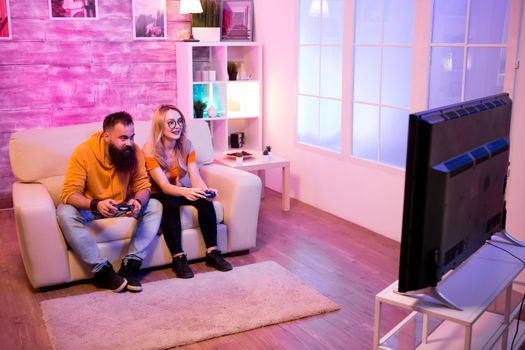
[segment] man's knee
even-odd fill
[[[150,198],[147,205],[146,212],[148,212],[161,215],[162,213],[162,204],[158,200],[154,198]]]
[[[74,206],[67,204],[62,204],[61,202],[57,208],[57,217],[59,220],[63,219],[72,218],[78,215],[78,211]]]

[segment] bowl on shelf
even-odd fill
[[[254,157],[255,156],[251,153],[243,150],[239,151],[227,151],[225,154],[226,157],[233,159],[240,158],[238,157],[246,159]]]

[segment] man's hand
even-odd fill
[[[117,203],[112,199],[106,199],[98,202],[97,207],[98,212],[105,217],[114,217],[117,212]]]
[[[131,199],[127,204],[132,206],[134,210],[126,212],[126,216],[130,217],[132,216],[136,217],[139,214],[142,207],[141,203],[137,200],[135,199]]]

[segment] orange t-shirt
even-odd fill
[[[159,163],[155,157],[151,154],[145,153],[145,159],[146,169],[148,172],[160,167],[165,174],[167,178],[170,183],[176,185],[177,183],[177,179],[179,175],[179,170],[177,164],[174,164],[171,168],[167,169],[162,169]],[[192,163],[196,162],[196,155],[193,149],[188,155],[186,160],[186,164]],[[152,193],[160,193],[161,191],[159,187],[152,178],[151,180],[152,188]]]

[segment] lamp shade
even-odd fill
[[[180,0],[180,4],[179,13],[182,14],[202,13],[203,11],[200,1],[201,0]]]

